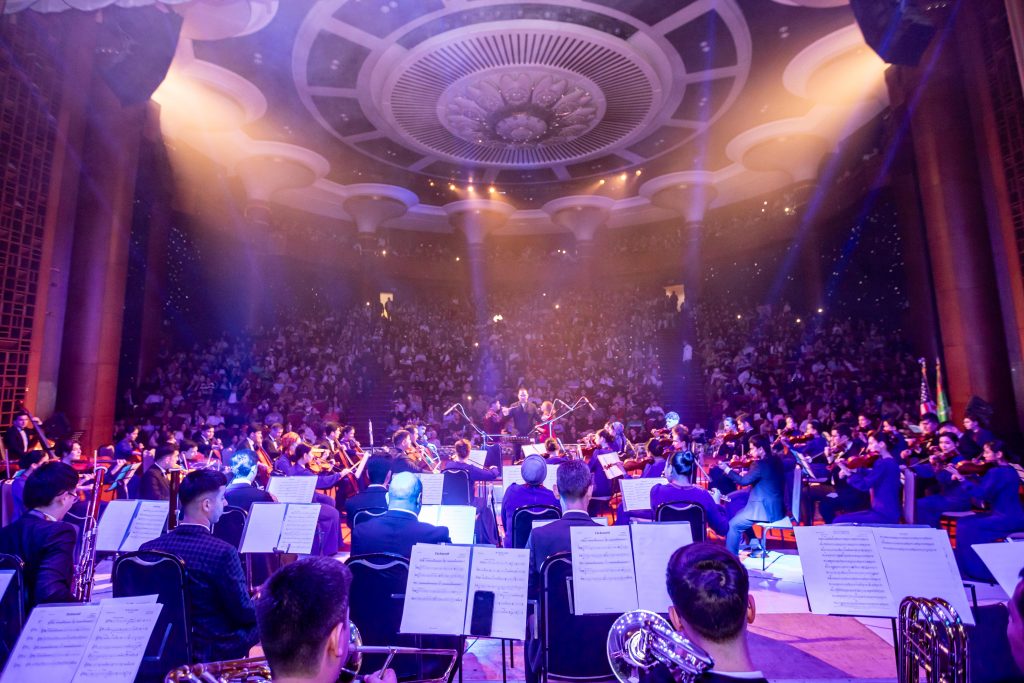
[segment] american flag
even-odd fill
[[[923,416],[928,413],[935,413],[936,409],[935,403],[931,398],[927,375],[927,366],[925,358],[918,358],[921,369],[920,402],[920,415]]]

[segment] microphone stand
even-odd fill
[[[571,406],[560,399],[556,399],[564,405],[567,409],[562,414],[557,414],[549,420],[539,423],[537,427],[547,425],[551,425],[550,434],[555,435],[554,424],[556,421],[565,417],[574,412],[583,404],[587,403],[586,397],[581,396]],[[565,451],[564,445],[559,438],[555,436],[556,441],[561,449]]]

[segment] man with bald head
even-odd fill
[[[384,515],[356,525],[352,533],[351,556],[373,553],[391,553],[411,558],[412,547],[418,543],[451,543],[448,528],[436,526],[417,520],[422,504],[422,485],[417,475],[409,472],[398,472],[392,476],[387,496],[388,511]]]

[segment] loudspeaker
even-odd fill
[[[930,43],[936,31],[934,24],[930,20],[911,0],[851,0],[850,5],[860,29],[868,45],[887,63],[911,66],[917,65]]]
[[[96,50],[97,66],[102,77],[124,106],[143,103],[148,100],[165,78],[175,53],[183,21],[180,15],[157,6],[129,8],[111,7],[103,9]]]

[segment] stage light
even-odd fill
[[[382,256],[386,256],[387,254],[387,250],[385,249],[386,250],[382,250]]]
[[[448,187],[450,189],[448,190],[454,191],[456,190],[456,186],[452,183],[450,183]]]
[[[560,309],[560,304],[555,304],[555,309],[558,310]]]
[[[458,263],[461,259],[461,257],[457,256],[455,258],[456,263],[457,261]]]
[[[490,186],[488,189],[488,193],[490,194],[494,194],[496,192],[496,188],[494,186]]]
[[[603,186],[606,182],[606,180],[604,179],[600,179],[598,183],[598,184]]]
[[[635,172],[635,176],[639,177],[640,176],[642,175],[642,171],[641,169],[637,169]]]
[[[435,182],[432,180],[429,181],[429,186],[431,187],[435,187]]]
[[[627,172],[626,174],[625,172],[620,175],[620,180],[624,182],[626,181],[628,177]]]
[[[742,318],[742,315],[738,314],[737,313],[736,319],[738,320]]]
[[[473,192],[475,191],[473,185],[469,185],[467,188],[468,191],[472,193]]]
[[[479,343],[478,342],[474,342],[473,346],[475,347],[479,347]]]
[[[368,300],[365,305],[368,307],[370,306],[370,302]]]
[[[802,321],[802,319],[801,318],[797,318],[796,321],[796,323],[800,324]]]
[[[822,314],[823,312],[823,308],[818,308],[817,311],[817,313]]]

